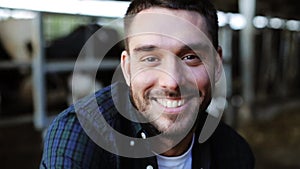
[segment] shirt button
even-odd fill
[[[132,139],[130,142],[130,146],[134,146],[135,144],[135,143]]]
[[[141,134],[142,139],[146,139],[146,135],[143,131]],[[148,169],[148,168],[147,167],[147,169]]]
[[[153,169],[153,166],[149,165],[145,168],[148,169]]]

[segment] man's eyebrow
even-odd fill
[[[209,51],[210,47],[211,48],[208,44],[202,43],[192,43],[194,44],[190,44],[184,45],[178,49],[181,49],[177,52],[181,52],[194,51]],[[145,52],[149,52],[159,49],[159,47],[154,45],[142,45],[140,46],[139,46],[133,49],[133,53]]]
[[[211,48],[208,44],[200,43],[194,43],[196,44],[191,44],[185,45],[181,47],[181,51],[201,51],[199,50],[204,51],[202,50],[206,51],[210,49]]]
[[[158,47],[154,45],[142,45],[144,46],[140,46],[133,49],[134,52],[147,52],[152,51],[156,49],[158,49]]]

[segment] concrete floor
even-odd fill
[[[1,127],[0,130],[0,169],[35,169],[39,168],[39,162],[41,158],[42,148],[42,140],[41,133],[36,131],[31,123],[27,123],[25,124],[21,124],[13,126]]]
[[[300,169],[300,159],[299,161],[300,153],[300,109],[292,109],[291,110],[287,110],[272,118],[272,119],[260,121],[256,120],[256,121],[244,126],[238,130],[248,141],[251,146],[256,157],[256,169]]]

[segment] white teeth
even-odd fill
[[[172,103],[169,99],[167,102],[167,106],[165,107],[173,107],[173,103],[172,105],[173,101]]]
[[[169,108],[174,108],[182,106],[184,104],[184,100],[173,100],[161,99],[157,99],[157,102],[164,106],[164,107]]]

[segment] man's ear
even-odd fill
[[[223,68],[222,58],[223,58],[222,52],[222,48],[219,46],[218,46],[216,58],[215,63],[216,64],[215,67],[215,82],[218,82],[219,81],[222,74]]]
[[[130,57],[127,51],[125,50],[124,50],[121,55],[121,66],[124,77],[128,86],[130,86]]]

